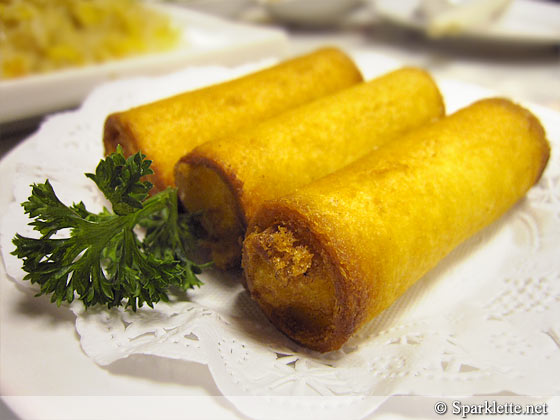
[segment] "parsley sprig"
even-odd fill
[[[151,307],[159,301],[168,301],[168,289],[172,286],[185,290],[203,284],[197,276],[208,264],[199,265],[189,259],[188,254],[194,242],[189,230],[189,215],[178,213],[177,190],[169,188],[148,198],[152,183],[142,180],[144,176],[152,174],[149,161],[140,152],[125,159],[121,147],[99,163],[94,174],[87,174],[111,203],[113,212],[105,208],[99,215],[89,212],[82,201],[67,206],[58,199],[49,181],[32,185],[32,195],[21,205],[32,220],[30,224],[42,235],[38,239],[16,235],[13,240],[16,249],[11,253],[23,260],[24,279],[41,286],[38,295],[51,295],[51,301],[60,306],[62,302],[72,302],[76,296],[88,307],[95,305],[122,306],[135,310],[145,304]],[[55,234],[67,231],[67,238]]]

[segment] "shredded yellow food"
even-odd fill
[[[0,0],[0,78],[11,78],[23,76],[33,73],[41,73],[67,67],[80,66],[143,53],[168,50],[176,46],[180,37],[180,31],[166,15],[158,13],[136,0]]]

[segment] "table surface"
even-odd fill
[[[560,111],[560,49],[556,47],[533,49],[467,43],[457,40],[452,42],[428,40],[413,32],[379,22],[366,7],[357,10],[340,25],[321,28],[287,28],[292,54],[299,54],[323,45],[334,45],[349,49],[380,53],[406,64],[424,67],[438,77],[453,78],[491,88],[499,94],[519,101],[536,103]],[[228,402],[222,399],[206,366],[163,359],[157,361],[153,372],[144,372],[141,376],[135,375],[135,371],[144,365],[141,357],[120,361],[106,368],[99,368],[79,351],[71,362],[82,366],[91,382],[78,388],[73,384],[66,384],[53,367],[51,385],[48,389],[40,386],[45,381],[35,381],[33,369],[25,367],[25,359],[30,353],[41,359],[41,341],[46,340],[60,340],[60,344],[78,345],[71,314],[53,309],[46,299],[36,299],[28,292],[0,282],[0,306],[7,310],[14,305],[27,316],[19,320],[22,324],[3,325],[0,331],[2,347],[5,351],[0,352],[2,369],[17,369],[31,385],[26,396],[61,396],[114,395],[133,379],[134,386],[127,391],[128,396],[152,396],[152,381],[162,382],[161,395],[174,396],[189,394],[200,398],[199,403],[205,412],[204,418],[244,418]],[[24,139],[36,130],[44,116],[0,126],[0,159],[6,155]],[[54,338],[50,327],[48,334],[38,335],[31,344],[18,341],[18,332],[26,322],[41,322],[56,326]],[[240,18],[246,22],[272,25],[260,9],[251,9]],[[21,415],[21,407],[30,400],[19,400],[10,389],[0,389],[5,401]],[[399,403],[390,401],[374,418],[391,418]],[[10,414],[5,406],[0,405],[0,418],[18,418],[14,413]],[[3,201],[8,194],[9,186],[3,180],[1,193]],[[8,179],[10,168],[4,167],[0,178]],[[53,360],[45,359],[43,363],[58,362],[55,355]],[[0,265],[0,276],[5,276],[4,267]],[[26,357],[17,358],[18,350]],[[5,359],[6,354],[10,354],[10,360]]]

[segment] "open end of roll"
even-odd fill
[[[126,123],[123,122],[119,113],[108,115],[104,127],[103,140],[106,156],[116,151],[118,145],[120,144],[126,157],[130,156],[138,152],[139,150],[135,137],[130,130]],[[166,188],[157,175],[157,163],[153,162],[152,165],[152,169],[154,170],[154,174],[144,177],[155,186],[150,192],[150,196]],[[152,158],[147,155],[148,160]],[[140,150],[141,152],[146,153],[144,150]]]
[[[134,154],[137,150],[134,150],[135,147],[130,135],[126,134],[126,129],[120,121],[119,114],[112,114],[105,120],[103,139],[105,150],[105,154],[108,155],[116,151],[117,146],[120,144],[123,149],[123,153],[127,156]]]
[[[340,331],[337,325],[339,306],[337,302],[336,283],[337,273],[329,259],[308,232],[300,231],[296,228],[276,225],[259,232],[253,232],[247,235],[244,244],[243,264],[246,272],[248,286],[252,296],[260,305],[267,316],[278,328],[295,341],[309,348],[323,352],[333,350],[339,347],[337,335]]]
[[[197,220],[204,231],[205,235],[203,243],[210,248],[213,260],[217,267],[224,269],[235,267],[239,267],[241,256],[241,244],[244,233],[244,226],[239,216],[234,195],[230,188],[219,174],[212,168],[202,165],[191,165],[180,160],[175,169],[175,182],[178,189],[178,196],[184,206]]]

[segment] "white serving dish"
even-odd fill
[[[448,35],[453,38],[497,42],[530,46],[547,46],[560,45],[560,5],[550,2],[531,0],[512,0],[508,8],[495,20],[491,24],[469,28],[458,34]],[[400,26],[424,32],[428,31],[429,21],[422,18],[418,11],[423,0],[369,0],[375,13],[381,18]]]
[[[79,104],[95,86],[103,82],[125,76],[152,75],[167,73],[189,65],[200,65],[211,64],[234,65],[250,60],[268,57],[276,57],[284,55],[287,50],[287,37],[283,31],[236,23],[177,6],[160,4],[155,7],[167,13],[182,27],[184,43],[173,51],[145,55],[78,68],[72,68],[39,75],[33,75],[21,78],[0,81],[0,123],[13,121],[75,106]]]
[[[0,264],[0,381],[1,397],[21,419],[154,419],[158,418],[183,419],[309,418],[304,410],[299,417],[290,417],[274,411],[273,407],[281,405],[287,410],[292,409],[299,400],[295,397],[267,396],[253,398],[228,392],[224,384],[230,378],[220,368],[221,364],[214,360],[207,366],[200,362],[182,360],[178,355],[174,358],[136,354],[103,367],[98,365],[83,352],[74,324],[75,316],[66,308],[57,308],[49,303],[47,297],[35,298],[32,291],[18,285],[8,278],[4,266]],[[86,141],[99,136],[102,119],[92,121],[89,113],[74,112],[52,116],[46,124],[62,126],[64,130],[42,130],[19,146],[0,162],[0,177],[3,181],[0,196],[0,214],[5,215],[14,201],[12,186],[16,181],[16,168],[24,161],[26,165],[39,162],[49,167],[44,155],[29,155],[26,148],[33,140],[43,145],[70,134]],[[462,82],[442,81],[441,86],[449,113],[491,92]],[[356,60],[367,79],[374,77],[399,66],[399,62],[379,56],[355,55]],[[239,305],[244,293],[241,286],[217,273],[212,273],[215,287],[224,289],[222,301],[233,300]],[[549,130],[549,137],[553,144],[558,144],[560,115],[557,111],[531,106]],[[411,418],[416,411],[410,408],[410,400],[386,403],[385,418]],[[330,410],[329,401],[310,396],[308,404],[316,410],[334,413],[331,417],[317,418],[334,418],[336,405]],[[129,92],[139,81],[130,80],[115,82],[112,92]],[[271,416],[249,416],[253,403],[269,410]],[[198,68],[190,80],[195,82],[202,77],[207,78],[213,68]],[[143,84],[164,82],[169,87],[173,74],[162,78],[146,79]],[[359,418],[350,414],[350,408],[359,406],[358,402],[372,404],[373,411],[375,402],[362,399],[347,407],[346,418]],[[490,265],[475,265],[480,276],[493,269]],[[431,410],[436,400],[419,406],[424,410]],[[76,181],[70,177],[63,177],[62,187]],[[285,374],[299,378],[300,373],[287,368]],[[209,281],[201,290],[204,294],[213,283]],[[433,287],[430,291],[438,302],[437,288]],[[559,201],[551,201],[550,205],[558,211]],[[44,180],[44,173],[36,173],[36,180]],[[239,329],[239,340],[245,338],[244,329]],[[429,303],[439,312],[444,303],[440,306]],[[70,158],[66,165],[77,165]],[[263,385],[255,378],[256,387]],[[558,403],[550,412],[557,412]],[[133,95],[142,89],[134,89]],[[100,89],[96,91],[98,101]],[[80,118],[86,115],[87,121]]]
[[[350,10],[358,5],[363,0],[262,0],[262,4],[271,16],[276,20],[293,24],[313,26],[331,24],[341,20]]]

